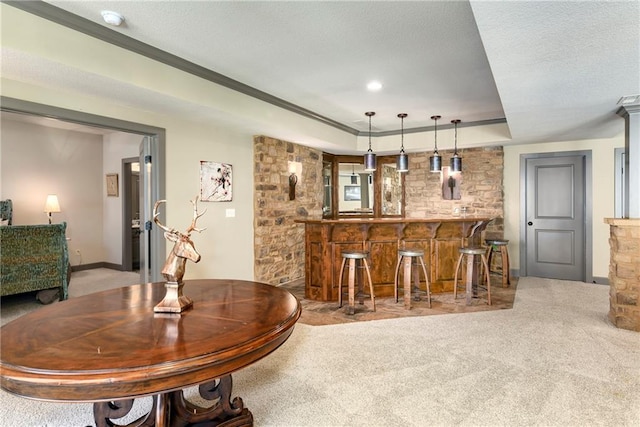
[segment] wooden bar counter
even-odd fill
[[[331,220],[297,220],[296,222],[305,224],[305,297],[312,300],[325,301],[337,301],[338,297],[337,291],[342,250],[367,250],[370,255],[371,274],[374,285],[374,291],[377,297],[393,296],[394,274],[397,261],[397,250],[407,248],[420,248],[425,250],[425,259],[430,277],[432,293],[452,292],[455,266],[458,256],[458,247],[482,243],[482,233],[492,218],[470,218],[424,219],[389,218],[377,219],[364,218]]]

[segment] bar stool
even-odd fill
[[[411,286],[412,264],[417,268],[413,268],[414,286],[414,291],[420,292],[419,285],[419,273],[418,264],[423,272],[425,280],[428,303],[428,307],[431,308],[430,285],[428,276],[424,260],[424,250],[420,249],[404,249],[398,251],[398,261],[395,272],[394,279],[394,293],[396,304],[398,301],[399,283],[400,267],[403,266],[403,281],[404,305],[407,310],[411,308]],[[415,299],[419,300],[420,296],[416,294]]]
[[[486,278],[487,304],[491,306],[491,286],[489,272],[486,255],[486,248],[480,247],[463,247],[458,250],[460,254],[456,266],[454,280],[454,301],[457,297],[458,279],[459,271],[464,257],[467,256],[466,273],[466,281],[465,285],[466,289],[466,304],[469,305],[473,296],[477,294],[478,283],[474,284],[474,270],[475,257],[476,255],[480,256],[481,263],[480,270],[484,267],[484,271]]]
[[[497,271],[490,270],[490,273],[502,274],[502,287],[508,287],[510,284],[510,267],[508,249],[508,244],[509,240],[497,239],[487,239],[485,241],[488,247],[487,263],[490,269],[492,266],[492,256],[494,252],[499,252],[501,256],[501,269]]]
[[[358,251],[342,251],[341,254],[343,260],[341,265],[338,289],[339,301],[339,307],[342,307],[342,291],[344,270],[348,260],[348,291],[349,305],[346,313],[351,315],[355,313],[355,300],[356,294],[355,290],[356,280],[358,283],[358,295],[360,304],[364,304],[363,295],[363,288],[362,273],[358,270],[363,268],[366,273],[369,285],[371,302],[373,311],[375,311],[375,298],[369,266],[367,260],[368,252]],[[355,273],[358,268],[357,274]]]

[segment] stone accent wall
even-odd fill
[[[254,140],[254,277],[256,281],[277,285],[304,278],[304,225],[295,223],[295,219],[322,218],[323,187],[322,176],[322,152],[301,145],[258,135]],[[496,238],[503,238],[503,147],[488,147],[459,150],[463,160],[463,167],[460,200],[443,200],[440,174],[428,172],[430,152],[409,154],[409,171],[406,176],[406,214],[407,218],[453,217],[455,208],[467,207],[467,216],[485,216],[498,218],[487,227],[486,235]],[[289,201],[289,160],[302,164],[302,174],[298,178],[295,200]],[[443,162],[446,166],[453,151],[442,150]]]
[[[609,274],[610,296],[610,310],[608,316],[610,320],[616,327],[640,332],[640,219],[607,219],[606,222],[610,224],[610,263]]]
[[[504,210],[503,175],[504,161],[503,150],[500,146],[458,150],[459,155],[463,158],[462,177],[460,186],[461,200],[443,200],[442,192],[441,174],[429,172],[429,158],[433,152],[415,153],[409,154],[409,171],[405,179],[406,193],[406,218],[432,218],[437,217],[446,218],[454,216],[454,209],[467,208],[467,216],[497,217],[487,228],[486,235],[496,238],[504,238],[503,223]],[[443,159],[443,165],[447,166],[454,150],[438,150]]]
[[[256,136],[254,141],[254,277],[256,281],[277,285],[304,278],[304,255],[305,251],[304,225],[295,223],[294,219],[315,218],[322,218],[323,189],[322,176],[322,152],[296,144],[263,136]],[[290,161],[300,163],[303,171],[298,177],[295,200],[289,200],[289,172],[288,165]]]

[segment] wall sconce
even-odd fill
[[[48,214],[48,218],[49,224],[52,224],[52,215],[50,215],[54,212],[57,213],[61,212],[58,200],[57,195],[53,194],[49,194],[51,195],[48,195],[45,203],[44,212]]]
[[[289,175],[288,179],[289,185],[289,200],[295,200],[295,191],[298,180],[296,173],[301,173],[302,168],[300,163],[296,162],[288,162]]]

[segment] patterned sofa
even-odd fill
[[[60,288],[60,300],[66,299],[68,295],[68,285],[69,257],[66,236],[66,222],[60,224],[0,226],[0,292],[2,296],[54,288]]]

